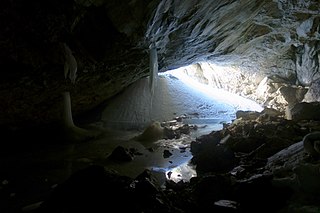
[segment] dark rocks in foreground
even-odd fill
[[[106,170],[103,166],[93,165],[76,172],[65,182],[57,187],[53,192],[50,198],[42,204],[38,211],[39,212],[50,212],[54,213],[61,212],[108,212],[112,211],[121,212],[178,212],[166,197],[149,172],[150,171],[146,171],[134,179],[124,176],[119,175],[113,172]]]
[[[230,125],[226,125],[223,129],[200,137],[190,145],[193,156],[191,163],[195,165],[197,170],[197,177],[192,177],[189,183],[181,181],[177,183],[167,179],[165,187],[161,186],[151,172],[147,170],[134,179],[116,174],[107,170],[103,166],[95,165],[90,166],[73,174],[67,181],[56,188],[49,199],[42,203],[41,207],[35,211],[39,212],[66,213],[73,212],[108,212],[112,211],[139,212],[316,212],[320,207],[319,203],[320,195],[320,159],[308,155],[305,151],[301,141],[306,134],[320,129],[320,122],[312,120],[291,121],[285,119],[279,114],[266,110],[258,114],[249,114],[245,112],[237,113],[238,118]]]

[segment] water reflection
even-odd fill
[[[196,167],[192,165],[188,162],[181,164],[181,165],[170,170],[166,172],[166,178],[169,180],[171,180],[177,183],[177,182],[184,181],[184,182],[189,181],[192,177],[196,177],[197,175],[195,168]]]

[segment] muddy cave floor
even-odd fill
[[[3,146],[0,152],[0,212],[20,212],[24,207],[45,200],[56,186],[69,178],[72,173],[93,164],[98,164],[119,174],[135,178],[146,169],[151,170],[154,176],[158,179],[159,183],[164,183],[166,179],[166,172],[177,170],[171,174],[171,180],[178,181],[182,179],[187,180],[196,175],[196,172],[189,166],[189,162],[192,157],[190,150],[190,143],[198,136],[210,133],[211,131],[221,129],[222,124],[206,125],[202,128],[193,131],[188,135],[182,135],[180,139],[162,139],[155,142],[140,142],[132,139],[143,131],[134,130],[128,131],[110,129],[106,128],[102,135],[96,139],[78,143],[71,143],[59,139],[59,131],[44,131],[40,130],[5,138],[7,146]],[[135,149],[136,154],[131,162],[117,162],[107,158],[118,145],[130,149]],[[164,150],[168,150],[172,155],[168,156],[164,156]]]

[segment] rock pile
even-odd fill
[[[315,120],[286,120],[283,114],[271,109],[265,109],[261,113],[238,111],[236,120],[229,124],[225,125],[223,129],[200,137],[191,143],[191,150],[193,157],[191,161],[196,167],[198,177],[191,178],[190,182],[181,181],[176,183],[168,179],[164,188],[159,185],[148,169],[134,179],[121,176],[115,173],[111,173],[101,166],[93,165],[72,175],[66,183],[59,185],[48,200],[44,202],[38,210],[40,212],[75,212],[85,209],[89,212],[96,212],[98,207],[106,211],[113,209],[134,212],[253,212],[315,212],[319,211],[320,185],[320,156],[311,156],[304,149],[303,142],[305,135],[320,130],[320,121]]]

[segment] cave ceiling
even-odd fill
[[[71,91],[74,114],[80,114],[97,106],[137,80],[149,74],[149,58],[148,53],[151,42],[155,43],[158,53],[160,72],[203,61],[239,68],[249,77],[253,72],[263,76],[279,76],[289,83],[314,89],[311,91],[319,91],[320,80],[320,2],[316,0],[263,0],[259,1],[245,0],[167,0],[163,1],[129,0],[50,0],[46,1],[34,0],[29,1],[11,0],[3,3],[0,12],[0,49],[0,61],[2,73],[0,88],[0,100],[1,106],[0,125],[13,127],[49,123],[59,119],[61,112],[61,93],[66,90]],[[64,74],[66,63],[66,45],[70,49],[76,62],[76,79],[73,84]],[[316,92],[312,92],[310,100],[320,100]]]

